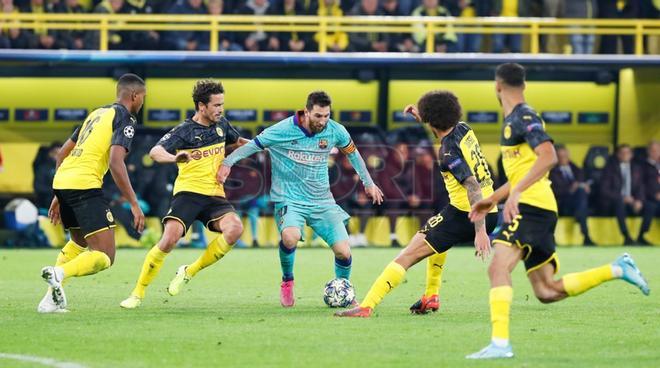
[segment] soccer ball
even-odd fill
[[[355,292],[353,287],[349,280],[342,278],[337,278],[329,281],[324,288],[324,295],[323,299],[326,304],[327,305],[332,308],[342,308],[347,307],[353,303],[355,299]]]

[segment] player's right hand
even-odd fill
[[[488,258],[491,248],[490,244],[490,240],[484,228],[476,233],[474,242],[476,251],[476,256],[480,257],[484,262]]]
[[[489,197],[481,200],[474,204],[468,216],[471,222],[476,222],[484,219],[491,209],[495,206],[495,202]]]
[[[365,191],[370,198],[372,199],[372,203],[380,205],[383,201],[384,196],[381,190],[376,184],[370,186],[365,188]]]
[[[191,159],[191,157],[189,153],[184,151],[181,151],[177,153],[175,157],[175,162],[180,163],[186,163],[190,161]]]
[[[416,105],[412,104],[410,104],[406,106],[403,111],[404,114],[410,114],[415,118],[417,122],[421,122],[422,120],[417,109]]]
[[[133,216],[133,224],[134,228],[138,233],[142,233],[142,232],[144,228],[145,220],[145,216],[140,207],[138,204],[134,204],[136,205],[131,205],[131,212]]]
[[[221,165],[218,171],[216,178],[219,184],[224,184],[231,171],[231,167],[225,165]]]
[[[48,211],[48,217],[53,225],[58,225],[60,222],[60,207],[58,199],[55,195]]]

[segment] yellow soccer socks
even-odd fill
[[[562,279],[565,291],[570,296],[576,296],[592,288],[615,278],[613,268],[611,264],[607,264],[602,266],[577,273],[566,274]]]
[[[65,279],[71,277],[77,277],[95,274],[111,266],[111,261],[107,254],[100,251],[87,251],[80,254],[76,257],[68,262],[60,266],[63,271]]]
[[[491,316],[492,330],[492,342],[498,346],[504,347],[508,345],[509,341],[509,329],[510,311],[513,295],[513,290],[511,286],[498,286],[490,289],[489,298]]]
[[[169,254],[159,249],[158,245],[154,245],[145,258],[138,280],[134,289],[131,294],[140,298],[140,299],[144,298],[146,289],[158,274],[164,262],[165,257]]]
[[[396,262],[392,261],[387,266],[371,287],[369,291],[360,306],[365,307],[373,308],[380,303],[386,294],[399,285],[404,278],[406,273],[406,270]]]
[[[222,258],[233,248],[233,244],[229,246],[222,233],[219,236],[208,244],[206,249],[200,257],[186,268],[186,275],[192,277],[196,275],[201,270],[213,264]]]
[[[425,297],[430,297],[433,295],[438,295],[441,287],[442,279],[442,274],[444,269],[444,265],[446,260],[447,252],[444,252],[440,254],[434,254],[427,258],[426,281]]]
[[[87,250],[86,248],[76,244],[73,240],[69,240],[61,250],[57,258],[55,266],[60,266],[70,261],[75,258],[79,255]]]

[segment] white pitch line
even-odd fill
[[[0,353],[0,359],[8,359],[26,362],[38,363],[39,364],[51,367],[62,368],[87,368],[86,366],[81,364],[70,362],[61,362],[51,358],[46,358],[28,355],[10,354],[4,353]]]

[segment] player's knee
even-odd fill
[[[282,241],[287,248],[291,248],[295,247],[300,239],[300,235],[297,232],[293,231],[286,231],[286,230],[282,232]]]
[[[162,251],[167,252],[171,251],[174,247],[178,241],[180,237],[176,235],[169,233],[164,233],[159,243],[159,247]]]
[[[232,221],[224,225],[223,233],[225,237],[225,240],[231,244],[235,243],[239,239],[243,232],[243,226],[241,221]]]

